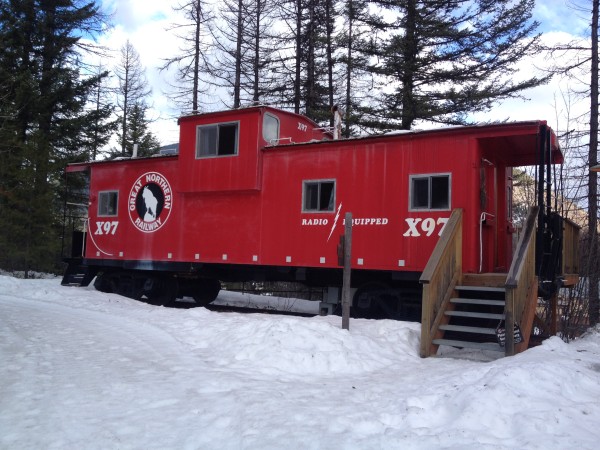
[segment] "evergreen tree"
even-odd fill
[[[66,162],[90,157],[83,145],[82,124],[89,123],[89,112],[85,108],[94,85],[98,83],[101,76],[82,78],[79,69],[81,51],[80,36],[97,34],[103,27],[103,18],[95,2],[60,0],[28,0],[18,1],[0,0],[0,84],[2,88],[0,138],[1,143],[0,222],[0,266],[23,270],[53,270],[58,262],[60,245],[59,235],[62,204],[60,200],[62,171]]]
[[[134,143],[138,145],[138,151],[137,153],[139,157],[150,156],[158,153],[160,145],[159,141],[148,129],[149,121],[146,116],[148,108],[142,101],[133,105],[129,113],[129,124],[126,135],[124,140],[126,144],[126,152],[132,155]]]
[[[89,122],[85,124],[83,128],[85,139],[85,145],[89,148],[91,160],[96,160],[103,148],[107,146],[112,136],[118,129],[121,122],[119,119],[110,119],[115,112],[116,107],[109,99],[109,95],[112,90],[106,86],[105,82],[108,78],[108,72],[104,71],[102,66],[98,66],[96,72],[98,80],[93,90],[90,101]]]
[[[297,113],[303,113],[315,120],[325,120],[329,118],[334,89],[333,82],[333,26],[335,19],[335,9],[331,1],[305,0],[288,0],[280,3],[278,17],[286,31],[279,36],[277,46],[277,55],[273,59],[272,71],[277,75],[276,83],[271,89],[271,96],[279,106],[292,108]]]
[[[332,106],[333,92],[333,63],[332,52],[333,38],[332,34],[333,28],[334,12],[331,0],[307,0],[307,11],[308,15],[303,38],[306,50],[305,54],[306,76],[304,87],[305,107],[306,115],[316,121],[328,121],[331,117],[330,110]]]
[[[344,27],[337,37],[338,45],[340,52],[338,59],[341,69],[340,77],[343,78],[343,87],[340,92],[344,97],[343,105],[343,109],[345,120],[345,136],[349,137],[353,134],[358,134],[356,127],[361,106],[365,104],[368,95],[372,88],[372,77],[367,69],[370,61],[369,40],[378,42],[377,32],[384,28],[382,24],[372,17],[368,10],[368,0],[346,0],[343,7]]]
[[[381,42],[371,40],[371,52],[376,61],[370,68],[381,82],[379,95],[365,112],[369,114],[368,124],[377,128],[395,128],[410,129],[417,119],[449,124],[462,124],[467,122],[469,113],[488,110],[499,100],[518,96],[524,90],[546,82],[547,78],[530,77],[518,82],[512,76],[516,71],[516,63],[537,51],[538,36],[532,35],[539,24],[531,20],[534,0],[403,0],[389,1],[379,0],[373,2],[386,10],[386,17],[396,14],[393,24],[380,19],[380,27],[386,28],[388,37]],[[383,89],[384,84],[392,89]]]
[[[120,132],[121,140],[121,149],[122,155],[127,155],[127,143],[125,138],[128,134],[129,120],[128,114],[132,110],[132,106],[141,102],[150,95],[151,91],[145,76],[145,69],[142,67],[139,55],[129,40],[125,44],[121,49],[121,56],[120,65],[115,68],[115,73],[119,81],[117,106],[119,107],[121,118],[121,128]]]

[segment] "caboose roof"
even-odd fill
[[[399,131],[384,134],[356,137],[340,140],[328,140],[278,144],[268,147],[268,151],[280,149],[290,149],[307,146],[335,146],[343,143],[348,144],[353,142],[374,143],[379,141],[429,139],[444,137],[467,137],[479,140],[490,151],[494,152],[504,161],[507,166],[525,166],[538,164],[539,155],[538,144],[540,129],[547,125],[546,121],[538,120],[529,121],[480,124],[464,126],[455,126],[432,129]],[[235,117],[265,111],[270,111],[276,114],[291,117],[297,117],[314,125],[314,129],[319,129],[319,125],[303,116],[295,113],[268,106],[252,106],[238,109],[186,115],[179,118],[178,124],[185,122],[205,119],[228,120],[235,120]],[[174,156],[157,156],[142,158],[125,158],[113,160],[97,161],[70,164],[67,168],[68,172],[85,171],[90,165],[107,164],[117,164],[124,161],[130,162],[146,160],[150,158],[178,158]],[[563,163],[563,156],[555,134],[551,131],[552,163]]]
[[[489,150],[497,154],[509,166],[518,167],[538,164],[539,157],[538,142],[540,127],[548,125],[545,120],[479,124],[463,126],[453,126],[434,129],[414,130],[401,130],[383,134],[355,137],[344,139],[340,142],[372,143],[379,141],[424,139],[448,136],[454,136],[458,137],[468,135],[480,141]],[[564,158],[555,134],[551,129],[552,164],[561,164]],[[280,144],[272,148],[287,148],[311,145],[339,145],[340,141],[323,141],[319,142],[293,143]]]

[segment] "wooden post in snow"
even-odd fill
[[[351,292],[350,288],[351,282],[351,255],[352,233],[352,213],[346,213],[345,216],[344,252],[343,259],[343,275],[342,298],[342,328],[348,330],[349,330],[349,320],[351,300]]]

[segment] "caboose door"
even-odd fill
[[[62,249],[61,253],[63,257],[74,258],[80,258],[85,256],[88,226],[88,212],[90,193],[90,174],[89,170],[76,167],[67,172],[63,224]]]
[[[501,265],[499,260],[498,243],[498,171],[496,165],[488,159],[482,157],[480,169],[480,202],[481,212],[479,218],[479,273],[485,273],[498,271]]]

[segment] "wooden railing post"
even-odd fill
[[[515,311],[515,289],[506,289],[505,314],[505,356],[513,356],[515,353],[514,332],[513,332],[515,321],[514,311]]]
[[[456,285],[461,280],[462,274],[462,209],[455,209],[445,227],[420,278],[423,288],[422,303],[421,338],[420,353],[421,357],[427,357],[436,352],[437,346],[432,344],[434,338],[444,317],[443,313],[447,306]]]
[[[349,212],[345,214],[344,254],[343,259],[344,266],[343,271],[342,300],[342,329],[349,330],[349,322],[351,299],[351,257],[352,235],[352,213]]]
[[[514,340],[514,329],[516,323],[519,327],[524,342],[518,345],[519,349],[526,348],[537,303],[537,278],[535,274],[535,228],[539,207],[531,207],[523,231],[516,248],[512,263],[507,276],[505,287],[505,356],[513,356],[516,352],[517,346]]]

